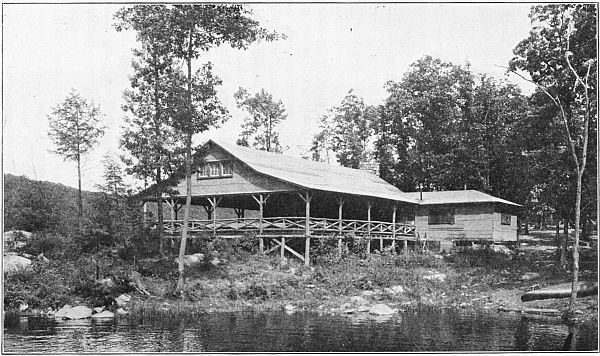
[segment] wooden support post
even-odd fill
[[[371,246],[371,214],[372,202],[369,200],[367,204],[368,204],[368,209],[367,213],[368,217],[368,222],[367,226],[368,230],[367,239],[368,237],[367,248],[367,254],[370,254]]]
[[[218,198],[218,200],[215,196],[214,198],[207,198],[209,202],[211,205],[212,215],[213,231],[213,235],[216,235],[217,226],[216,223],[217,211],[217,207],[222,198]]]
[[[395,205],[393,205],[392,224],[393,229],[392,234],[393,239],[392,240],[392,249],[395,253],[396,239],[396,220],[397,206]]]
[[[264,254],[264,246],[263,229],[264,207],[264,203],[265,205],[267,198],[268,200],[268,194],[265,198],[261,193],[258,198],[252,194],[252,198],[259,204],[259,210],[260,214],[259,219],[259,252],[260,254]]]
[[[344,199],[340,197],[339,196],[337,200],[339,205],[338,212],[338,222],[339,226],[338,228],[339,232],[338,241],[338,253],[341,258],[342,254],[342,248],[343,228],[343,211]]]
[[[306,204],[305,209],[305,254],[304,261],[306,266],[308,266],[310,262],[310,237],[311,233],[310,228],[310,203],[312,199],[309,191],[306,191],[304,195],[297,193]]]
[[[281,237],[281,246],[280,255],[282,262],[284,258],[285,248],[285,237]]]
[[[207,214],[207,220],[212,220],[212,207],[203,206]]]

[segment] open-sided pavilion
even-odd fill
[[[348,235],[367,239],[369,251],[372,241],[376,241],[380,250],[386,245],[395,247],[400,240],[406,248],[407,241],[416,240],[414,217],[417,201],[368,171],[348,168],[297,158],[209,140],[193,156],[192,205],[204,206],[208,218],[192,217],[187,228],[192,237],[209,234],[227,238],[238,237],[248,233],[255,233],[259,239],[259,249],[261,253],[280,252],[282,258],[286,252],[309,264],[311,239],[336,239],[341,252],[343,236]],[[186,181],[180,174],[176,174],[168,181],[174,193],[162,198],[173,210],[174,219],[163,221],[165,236],[180,237],[183,220],[177,218],[177,212],[185,202]],[[235,218],[220,217],[220,209],[229,209],[235,211]],[[297,242],[292,249],[289,243],[290,239],[304,239],[303,248],[299,248]],[[248,209],[256,211],[253,217],[246,217]],[[145,196],[144,201],[156,201],[157,197]]]

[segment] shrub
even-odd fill
[[[109,277],[114,281],[114,286],[109,287],[105,284],[102,284],[92,279],[86,279],[76,284],[73,291],[79,296],[84,298],[94,305],[110,306],[115,298],[121,294],[133,292],[135,290],[132,285],[131,280],[128,274],[121,273],[117,273]]]
[[[245,233],[242,237],[234,239],[232,245],[233,250],[238,254],[254,254],[258,252],[258,236],[254,233]]]
[[[310,247],[310,252],[311,260],[314,264],[321,265],[333,265],[334,263],[338,263],[341,259],[337,247],[337,239],[317,239]]]
[[[51,260],[56,259],[62,259],[66,258],[71,259],[79,256],[81,251],[78,246],[71,237],[66,237],[58,234],[50,233],[35,233],[25,246],[19,251],[38,256],[41,253]]]
[[[511,267],[513,264],[510,256],[502,253],[496,252],[490,249],[484,249],[480,250],[464,250],[450,255],[446,258],[458,267],[480,267],[488,269],[505,269]]]
[[[34,262],[31,268],[13,273],[6,274],[4,280],[4,309],[17,309],[21,303],[27,303],[31,308],[56,308],[65,304],[71,299],[70,295],[71,289],[59,272],[61,268],[58,268],[37,262]]]
[[[172,279],[176,278],[177,274],[177,265],[172,259],[168,259],[145,259],[138,261],[137,268],[139,273],[143,276],[153,277],[157,277],[163,279]]]
[[[348,246],[348,248],[351,253],[356,255],[362,259],[366,259],[368,256],[366,249],[367,249],[368,241],[367,239],[359,237],[359,238],[349,235],[344,236],[344,241]]]

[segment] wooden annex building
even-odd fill
[[[348,168],[253,149],[209,140],[193,156],[192,205],[205,207],[206,218],[190,217],[188,228],[190,236],[214,235],[228,238],[239,237],[249,233],[255,233],[259,240],[259,251],[266,254],[278,251],[283,258],[286,254],[302,259],[308,266],[311,240],[320,239],[336,239],[340,254],[342,250],[342,240],[347,236],[366,239],[368,252],[385,248],[407,248],[408,244],[423,243],[428,240],[447,240],[452,245],[452,235],[444,235],[440,229],[427,229],[420,224],[430,206],[439,206],[429,204],[429,197],[441,192],[422,193],[427,199],[420,200],[414,193],[404,193],[368,171]],[[174,175],[167,183],[171,185],[171,195],[164,195],[163,199],[172,209],[172,219],[163,221],[165,236],[180,237],[183,220],[178,219],[178,211],[185,203],[185,179]],[[455,191],[456,196],[469,192],[466,200],[483,196],[503,201],[483,193],[472,191]],[[511,216],[514,223],[514,240],[516,240],[516,216]],[[156,201],[156,197],[144,196],[145,201]],[[439,225],[456,225],[458,220]],[[494,235],[481,235],[487,240],[490,236],[494,242]],[[469,201],[460,203],[469,205]]]
[[[420,200],[415,216],[415,226],[417,231],[432,241],[440,241],[440,249],[449,249],[455,244],[469,245],[475,243],[490,241],[494,243],[511,244],[516,243],[517,219],[516,215],[519,205],[475,190],[461,190],[457,191],[444,191],[416,193],[406,193],[407,196]]]

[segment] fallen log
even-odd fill
[[[133,288],[142,294],[147,295],[145,296],[150,296],[150,294],[145,288],[141,280],[141,276],[138,272],[134,271],[133,271],[130,276],[131,279],[130,284]]]
[[[555,309],[548,309],[528,308],[507,308],[500,306],[497,311],[508,312],[513,312],[531,314],[540,315],[544,315],[561,316],[562,314],[563,313],[559,310]]]
[[[571,296],[572,283],[563,283],[552,286],[524,293],[521,297],[522,302],[537,300],[557,298],[567,298]],[[598,294],[598,282],[587,282],[585,281],[576,283],[577,293],[577,297],[584,297]]]

